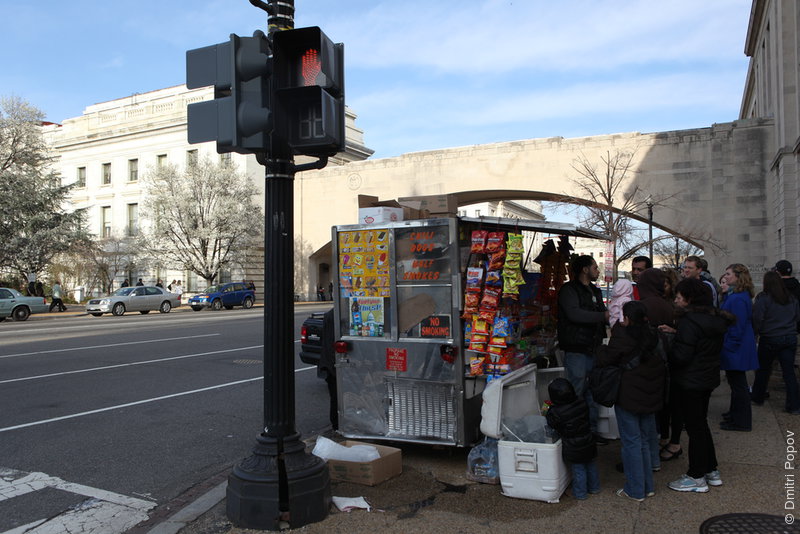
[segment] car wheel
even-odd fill
[[[27,320],[30,315],[30,309],[24,306],[16,307],[12,312],[12,317],[14,321],[23,321]]]
[[[148,314],[149,314],[150,310],[141,310],[139,313],[143,315]]]
[[[216,299],[211,303],[211,308],[213,311],[217,311],[221,310],[222,307],[222,303],[220,299]]]
[[[112,314],[115,316],[122,316],[125,312],[125,306],[120,301],[113,306],[112,310]]]
[[[95,317],[100,317],[104,314],[102,313],[91,313],[89,314]]]
[[[201,311],[204,308],[201,306],[192,306],[192,310],[193,310],[197,312]]]
[[[245,298],[242,305],[244,309],[250,309],[253,305],[253,301],[252,299],[248,297],[249,298]]]
[[[159,312],[163,314],[168,313],[171,311],[172,306],[170,302],[168,301],[163,301],[159,309]]]

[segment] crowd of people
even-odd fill
[[[800,415],[800,393],[794,369],[800,314],[800,282],[792,276],[792,263],[782,260],[763,276],[763,289],[757,296],[750,271],[744,264],[730,264],[718,280],[709,273],[706,261],[694,255],[686,258],[681,271],[653,268],[651,259],[642,255],[632,259],[631,280],[616,281],[607,307],[595,282],[600,275],[596,261],[590,256],[576,256],[570,264],[570,280],[561,287],[558,300],[558,341],[564,352],[565,379],[554,380],[550,385],[551,406],[547,420],[561,435],[564,460],[573,470],[573,496],[580,500],[600,490],[595,467],[598,446],[609,442],[597,432],[598,409],[587,383],[593,368],[616,366],[622,369],[614,409],[621,442],[622,462],[616,467],[625,474],[625,485],[616,491],[617,495],[640,502],[655,495],[653,472],[660,471],[662,463],[682,457],[681,433],[687,433],[688,466],[684,475],[668,484],[669,489],[682,492],[709,492],[709,486],[723,485],[708,419],[709,399],[721,382],[722,370],[730,391],[730,401],[719,428],[724,431],[748,432],[752,430],[751,404],[761,405],[769,397],[768,384],[774,360],[779,360],[786,389],[785,412]],[[756,371],[753,383],[749,384],[747,371]]]

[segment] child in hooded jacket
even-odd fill
[[[614,284],[609,302],[609,319],[610,327],[613,328],[616,322],[623,322],[623,313],[622,308],[624,304],[633,300],[633,285],[629,280],[621,279]]]
[[[572,470],[572,479],[573,496],[579,500],[585,500],[589,494],[599,493],[600,489],[599,477],[595,461],[597,454],[595,439],[590,429],[588,404],[582,398],[578,398],[571,383],[566,378],[557,378],[549,384],[548,389],[551,405],[546,414],[546,419],[549,426],[559,433],[562,443],[562,457]]]

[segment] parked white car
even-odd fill
[[[108,297],[89,300],[86,305],[86,311],[91,315],[98,317],[106,313],[111,313],[116,316],[120,316],[129,311],[139,311],[142,315],[157,309],[160,313],[169,313],[172,308],[181,306],[181,296],[169,292],[164,289],[153,286],[134,286],[121,288]]]

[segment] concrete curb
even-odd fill
[[[215,506],[225,498],[227,486],[227,480],[206,493],[177,512],[165,521],[152,528],[147,534],[176,534],[188,524],[197,519],[205,513]]]

